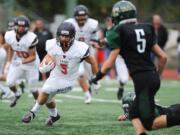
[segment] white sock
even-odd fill
[[[89,90],[85,92],[85,97],[90,97],[91,95],[89,91]]]
[[[40,109],[41,105],[39,105],[39,104],[36,100],[36,102],[32,109],[31,108],[31,113],[32,111],[35,115]]]
[[[57,108],[53,108],[53,109],[48,108],[50,116],[56,117],[58,113]]]
[[[16,92],[14,92],[15,97],[16,96],[20,96],[20,94],[17,90]]]

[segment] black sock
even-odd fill
[[[148,135],[144,132],[142,133],[138,134],[140,135]]]

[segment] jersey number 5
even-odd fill
[[[145,52],[146,44],[145,33],[143,29],[135,29],[136,37],[138,43],[137,46],[137,51],[140,53],[144,53]]]
[[[67,71],[68,67],[66,64],[60,64],[61,68],[61,72],[66,75],[68,73],[68,69]]]

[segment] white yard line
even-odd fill
[[[6,103],[10,103],[11,101],[12,100],[3,99],[2,102]]]
[[[109,103],[121,103],[121,101],[115,100],[104,99],[98,98],[92,98],[93,103],[95,101],[96,102]],[[80,100],[84,100],[84,97],[80,96],[76,96],[67,94],[63,95],[60,95],[66,98],[76,99]]]
[[[122,103],[122,101],[114,100],[105,99],[97,98],[92,98],[92,101],[106,103]],[[76,96],[67,94],[63,95],[60,95],[67,98],[82,100],[84,100],[84,97],[80,96]],[[155,102],[159,102],[160,100],[159,99],[155,99]],[[59,97],[58,95],[57,97]]]
[[[82,96],[78,96],[67,94],[57,94],[55,98],[57,102],[61,102],[62,104],[63,100],[62,99],[58,99],[61,97],[73,99],[84,100],[84,97]],[[108,99],[96,98],[92,98],[93,103],[94,102],[109,103],[118,103],[118,104],[123,102],[121,101],[115,100],[111,99],[113,100]],[[159,99],[155,99],[156,104],[157,102],[161,102],[160,101]],[[28,97],[31,98],[32,98],[32,94],[28,94]]]

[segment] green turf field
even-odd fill
[[[15,108],[9,108],[9,103],[2,101],[0,104],[0,135],[134,135],[134,131],[130,122],[118,122],[117,119],[118,115],[122,113],[121,104],[120,102],[116,100],[116,93],[118,85],[116,81],[103,81],[101,90],[98,95],[93,94],[93,100],[92,104],[84,105],[83,94],[77,86],[72,92],[62,95],[56,95],[58,109],[61,114],[61,120],[55,123],[53,127],[44,127],[44,122],[48,115],[48,111],[44,105],[41,110],[35,119],[29,124],[25,124],[21,123],[21,118],[29,109],[33,105],[33,100],[28,93],[24,94],[23,95]],[[161,88],[156,97],[156,101],[160,104],[165,105],[180,103],[180,81],[162,81]],[[180,135],[180,126],[167,129],[163,129],[151,132],[149,132],[149,135]],[[126,86],[126,92],[133,90],[132,82],[129,82]]]

